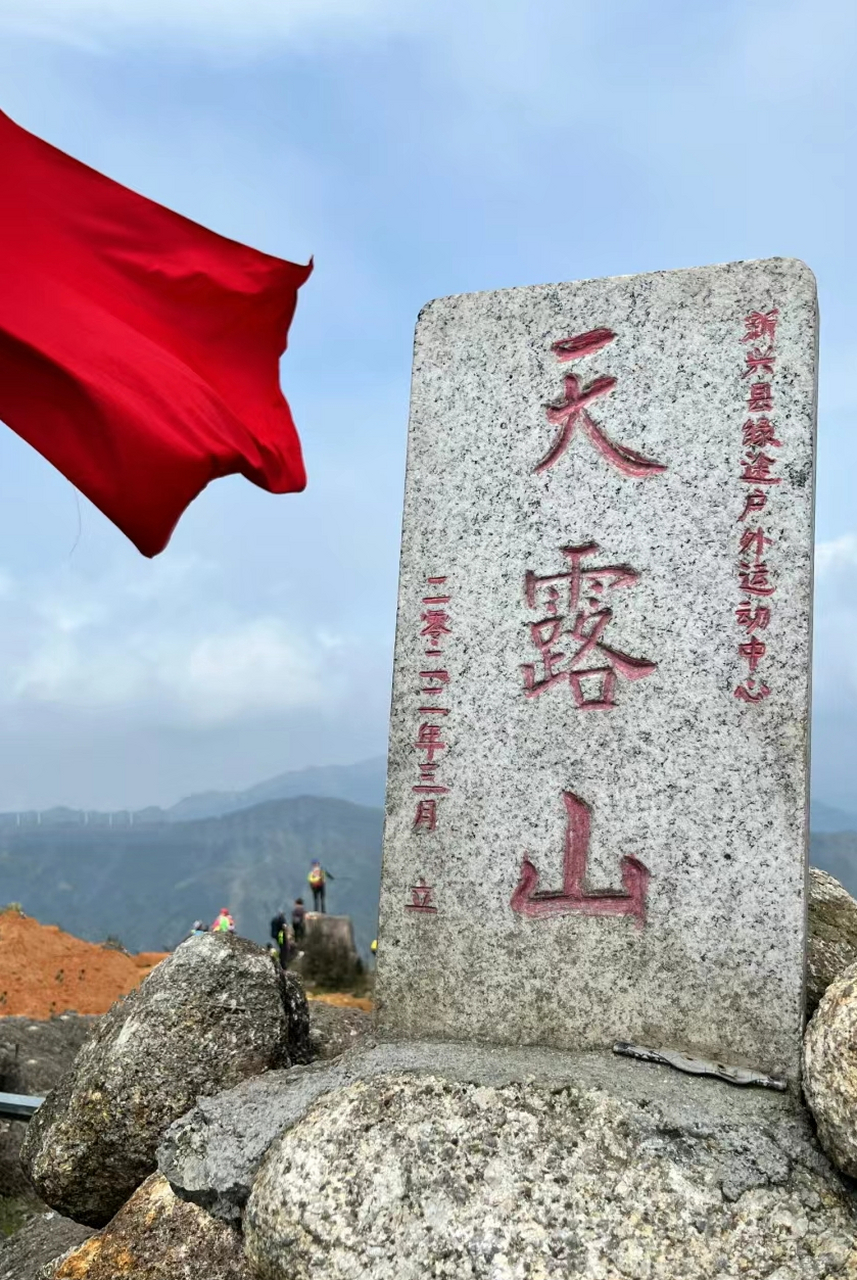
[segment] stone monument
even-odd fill
[[[803,1023],[817,314],[814,277],[798,260],[771,260],[442,298],[423,308],[416,333],[397,631],[378,958],[379,1031],[384,1036],[591,1049],[621,1040],[674,1049],[796,1080]]]

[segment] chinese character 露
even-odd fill
[[[564,572],[547,575],[537,575],[528,570],[525,579],[525,596],[529,608],[543,610],[545,615],[540,621],[528,624],[531,641],[540,652],[540,665],[522,664],[525,696],[535,698],[553,685],[564,682],[569,684],[576,707],[583,710],[609,709],[616,705],[614,697],[617,673],[632,682],[650,675],[657,669],[657,664],[627,655],[605,644],[601,638],[614,613],[603,603],[605,591],[634,585],[640,576],[626,564],[584,569],[582,561],[599,550],[596,543],[560,548],[570,567]],[[560,601],[560,584],[565,590]]]

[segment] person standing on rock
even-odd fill
[[[326,894],[326,879],[334,880],[333,876],[326,872],[318,860],[313,860],[308,877],[308,881],[313,894],[313,911],[324,913],[326,912],[325,898]]]
[[[292,926],[295,942],[299,946],[306,934],[306,926],[305,922],[306,914],[306,909],[302,898],[298,897],[295,901],[291,914]]]
[[[235,933],[235,923],[227,908],[223,908],[212,925],[211,932],[216,933]]]

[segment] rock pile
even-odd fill
[[[206,937],[185,944],[99,1026],[32,1126],[24,1155],[48,1202],[84,1222],[109,1224],[46,1267],[14,1280],[109,1280],[126,1275],[155,1280],[358,1280],[460,1280],[599,1280],[610,1275],[652,1280],[706,1280],[715,1274],[753,1280],[832,1280],[857,1276],[857,1205],[854,1184],[838,1172],[857,1173],[857,963],[838,971],[850,959],[852,903],[835,881],[814,874],[810,974],[820,1001],[806,1036],[805,1089],[818,1126],[819,1145],[810,1113],[795,1096],[744,1089],[601,1053],[376,1042],[370,1037],[309,1029],[300,983],[281,979],[262,949],[233,939]],[[353,1040],[358,1046],[334,1057],[317,1057]]]

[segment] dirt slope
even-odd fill
[[[104,1014],[116,1000],[139,984],[164,955],[157,953],[142,953],[136,956],[80,940],[52,925],[43,925],[12,907],[0,912],[0,1015],[22,1015],[34,1019],[45,1019],[54,1014],[71,1011],[81,1014]]]

